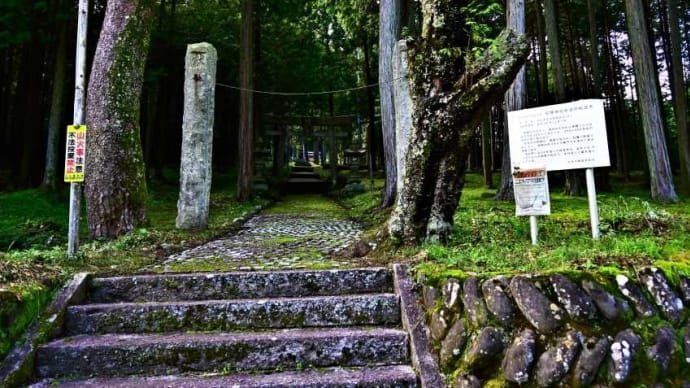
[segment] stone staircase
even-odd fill
[[[91,279],[84,302],[66,309],[62,337],[38,347],[35,357],[35,373],[40,382],[34,386],[161,387],[417,387],[418,380],[411,366],[408,334],[401,329],[400,298],[393,291],[393,276],[387,269],[361,269],[355,270],[263,272],[157,275]]]
[[[285,186],[285,191],[292,194],[305,193],[323,193],[329,190],[329,182],[322,180],[319,175],[314,172],[314,168],[310,166],[300,165],[296,165],[291,168],[291,171]]]

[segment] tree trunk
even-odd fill
[[[254,33],[253,22],[253,15],[254,11],[253,0],[242,0],[242,23],[240,37],[241,54],[240,63],[240,87],[244,90],[240,91],[240,117],[238,147],[239,165],[237,191],[237,199],[243,202],[248,200],[252,194],[253,172],[253,139],[254,135],[253,120],[253,92],[249,91],[253,88]]]
[[[85,192],[87,203],[89,232],[92,237],[112,238],[128,232],[146,220],[146,192],[145,169],[140,137],[140,101],[145,63],[148,50],[153,19],[155,2],[151,0],[109,0],[107,7],[104,22],[93,63],[88,89],[87,102],[88,147],[87,155],[86,188]]]
[[[367,114],[368,118],[367,133],[367,151],[371,171],[376,171],[376,157],[377,159],[376,150],[375,134],[376,132],[376,104],[375,100],[374,89],[368,86],[367,91]],[[368,35],[365,28],[364,37],[364,68],[366,84],[371,86],[374,82],[371,63],[371,52],[372,48]]]
[[[602,96],[600,83],[602,80],[598,49],[599,45],[597,18],[597,14],[599,10],[599,0],[588,0],[589,39],[590,47],[590,57],[592,73],[591,80],[592,92],[593,98],[601,98]]]
[[[554,84],[554,90],[556,102],[559,103],[565,102],[566,98],[564,71],[562,64],[561,50],[560,45],[560,40],[558,32],[558,25],[555,7],[554,0],[544,0],[544,10],[546,33],[548,40],[548,48],[550,56],[552,73]]]
[[[624,128],[623,99],[619,79],[619,73],[618,68],[620,64],[615,56],[611,34],[609,32],[611,28],[607,17],[608,11],[606,4],[602,3],[603,9],[602,14],[604,18],[605,32],[606,30],[604,45],[607,60],[608,94],[612,100],[612,107],[615,124],[616,154],[618,172],[627,180],[629,179],[629,168],[626,141],[626,137],[624,133]]]
[[[640,108],[643,125],[644,136],[651,182],[651,190],[652,198],[659,202],[676,202],[678,198],[675,192],[664,133],[660,106],[655,79],[657,75],[654,70],[653,57],[653,52],[649,44],[648,33],[644,15],[642,0],[625,0],[627,21],[634,64],[635,75],[638,86]]]
[[[67,51],[66,47],[67,33],[66,25],[63,24],[60,28],[54,68],[53,84],[50,113],[49,117],[46,150],[46,156],[42,186],[52,190],[56,189],[58,152],[60,134],[60,130],[63,123],[63,108],[65,92],[66,68],[66,55]]]
[[[688,127],[688,106],[681,54],[681,39],[679,26],[678,9],[678,4],[677,0],[666,0],[668,15],[671,52],[671,65],[669,72],[673,75],[672,80],[672,93],[674,104],[674,111],[678,134],[678,140],[681,178],[680,187],[680,191],[686,196],[690,195],[690,139]]]
[[[395,117],[393,71],[394,48],[398,40],[400,25],[400,0],[381,0],[380,4],[379,23],[379,81],[383,142],[386,183],[382,203],[382,207],[388,207],[394,204],[396,196],[397,176],[395,126]]]
[[[492,103],[501,97],[523,64],[529,47],[525,37],[518,38],[512,31],[502,33],[496,40],[497,45],[467,67],[465,60],[467,39],[461,5],[452,0],[424,0],[422,4],[423,14],[422,37],[410,58],[411,91],[414,103],[413,127],[406,161],[405,184],[401,189],[388,225],[389,233],[401,242],[416,243],[422,240],[446,242],[460,198],[466,166],[468,147],[477,126],[485,117]],[[449,55],[439,55],[440,50],[452,53]]]
[[[537,77],[540,81],[539,99],[541,104],[545,104],[548,93],[548,66],[547,55],[546,34],[544,30],[544,20],[542,11],[541,0],[534,0],[535,10],[535,17],[537,21],[537,29],[539,48],[539,72]]]
[[[496,199],[501,200],[514,201],[513,184],[510,155],[509,138],[509,132],[506,118],[503,134],[503,158],[501,178],[501,185],[496,195]],[[510,88],[505,95],[505,115],[509,112],[524,109],[527,105],[527,81],[524,65],[518,73]],[[520,34],[525,34],[526,28],[525,5],[524,0],[508,0],[506,10],[507,27],[515,31]]]
[[[558,28],[557,13],[555,7],[554,0],[545,0],[544,5],[546,32],[548,39],[548,46],[550,55],[552,74],[554,81],[555,97],[556,103],[562,103],[566,101],[566,93],[564,71],[562,62],[559,33]],[[581,195],[585,192],[579,172],[571,171],[566,171],[565,174],[566,181],[564,191],[565,195]]]
[[[482,159],[482,165],[484,181],[484,186],[489,189],[494,189],[492,163],[492,151],[491,132],[490,113],[486,119],[482,121],[481,131]]]

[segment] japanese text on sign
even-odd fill
[[[514,190],[516,206],[516,216],[538,216],[551,214],[549,190],[546,169],[542,169],[520,170],[514,173],[513,178]]]
[[[511,159],[512,167],[526,168],[544,165],[548,171],[601,167],[610,166],[603,100],[589,99],[568,103],[509,112],[508,119]]]
[[[80,126],[68,126],[67,131],[65,160],[64,181],[77,183],[84,182],[86,142],[86,128],[85,124]]]

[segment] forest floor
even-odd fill
[[[250,216],[270,202],[259,198],[247,204],[236,203],[232,190],[234,178],[220,174],[215,177],[208,231],[193,233],[175,230],[177,184],[157,182],[150,185],[149,226],[138,229],[115,241],[84,241],[76,259],[67,259],[65,252],[67,201],[65,195],[35,190],[0,194],[0,209],[4,210],[0,223],[0,345],[0,359],[5,354],[27,324],[38,315],[57,286],[74,273],[86,271],[102,275],[111,275],[147,272],[172,272],[258,270],[297,268],[318,269],[381,265],[402,261],[414,264],[418,271],[432,278],[473,273],[484,275],[560,271],[579,271],[634,274],[637,267],[653,264],[664,269],[672,281],[680,274],[690,276],[690,200],[671,205],[657,205],[649,202],[642,179],[627,181],[614,179],[612,192],[599,193],[602,238],[598,242],[591,239],[587,198],[565,196],[552,191],[552,216],[540,218],[540,241],[536,247],[530,243],[529,219],[514,217],[514,204],[493,201],[494,190],[484,188],[479,175],[469,173],[449,245],[425,244],[415,247],[396,247],[384,234],[388,210],[379,207],[383,182],[378,180],[363,193],[337,192],[331,196],[293,196],[274,203],[255,217]],[[363,258],[354,258],[350,247],[360,239],[377,248]]]

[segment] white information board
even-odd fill
[[[595,99],[588,99],[574,102],[508,112],[508,121],[511,161],[512,168],[528,169],[543,166],[549,171],[602,167],[609,167],[610,163],[603,100]]]
[[[516,206],[516,216],[543,216],[551,214],[550,200],[547,171],[542,168],[541,169],[521,170],[515,172],[513,176],[514,191]]]

